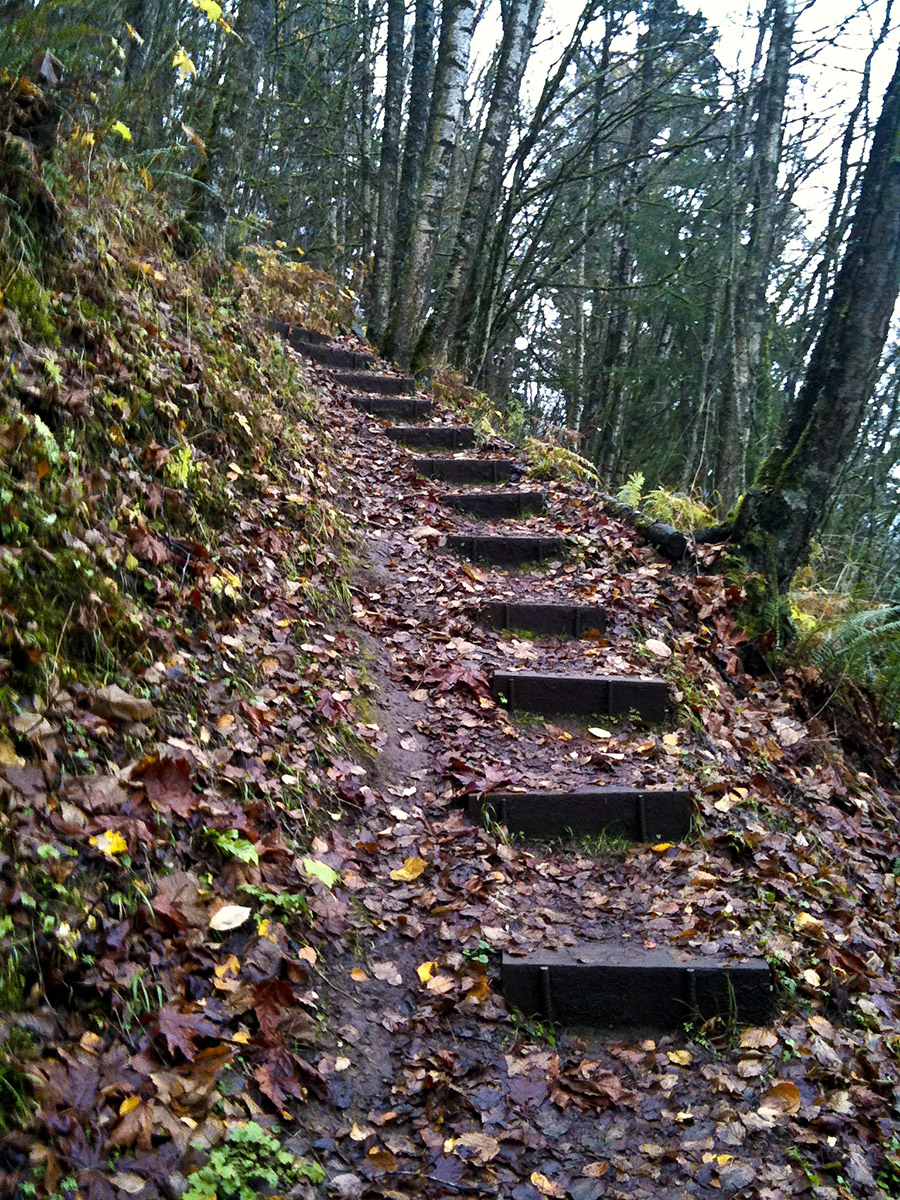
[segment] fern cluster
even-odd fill
[[[703,502],[690,495],[674,492],[660,486],[644,494],[645,475],[641,470],[631,474],[616,494],[617,500],[633,508],[639,508],[653,520],[662,522],[683,531],[690,532],[707,525],[715,524],[715,513]]]
[[[876,697],[884,715],[894,721],[900,716],[900,605],[894,604],[864,609],[850,614],[834,627],[824,632],[820,629],[807,638],[804,648],[806,656],[833,678],[853,682],[871,691]]]

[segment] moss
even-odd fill
[[[16,311],[26,341],[43,342],[54,347],[59,346],[60,340],[51,306],[51,298],[49,293],[26,267],[22,266],[13,276],[0,296],[0,304]]]

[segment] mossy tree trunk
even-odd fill
[[[807,561],[810,544],[825,515],[842,468],[853,452],[878,377],[880,362],[900,286],[900,62],[899,58],[876,127],[844,256],[799,395],[784,417],[779,444],[764,462],[753,488],[741,502],[732,527],[732,538],[739,544],[751,567],[774,575],[781,590],[787,589],[797,568]]]

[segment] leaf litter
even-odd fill
[[[26,1066],[37,1109],[3,1141],[3,1168],[10,1192],[41,1163],[46,1193],[72,1175],[84,1197],[168,1196],[237,1123],[262,1122],[294,1153],[321,1161],[336,1196],[539,1196],[780,1195],[855,1196],[890,1191],[896,1121],[896,794],[892,760],[867,761],[814,717],[819,678],[808,669],[760,679],[743,673],[735,609],[741,594],[725,577],[671,568],[575,485],[549,484],[549,514],[522,525],[574,534],[576,554],[537,573],[475,568],[444,554],[433,535],[470,527],[440,506],[441,487],[412,475],[408,457],[337,396],[325,373],[311,371],[329,402],[325,426],[345,452],[334,487],[370,558],[351,585],[351,623],[321,622],[275,547],[284,532],[285,491],[270,484],[232,536],[228,570],[258,578],[252,606],[228,622],[182,631],[147,672],[152,710],[61,693],[26,731],[10,730],[0,770],[8,858],[3,899],[16,936],[33,930],[38,865],[56,905],[36,941],[41,980],[0,1028],[31,1030]],[[781,1013],[770,1029],[739,1029],[720,1024],[662,1036],[604,1036],[541,1026],[509,1015],[499,993],[498,952],[621,940],[694,952],[765,953],[780,983]],[[540,641],[543,668],[652,674],[663,669],[680,702],[677,730],[514,719],[490,699],[490,669],[529,662],[530,643],[478,625],[471,605],[490,598],[571,599],[606,605],[611,620],[604,638]],[[698,836],[686,844],[646,846],[526,845],[472,825],[459,806],[464,797],[502,787],[561,787],[618,782],[657,788],[677,781],[695,794]],[[83,713],[111,723],[77,735],[93,770],[74,774],[66,722]],[[137,756],[118,722],[156,721]],[[256,688],[236,686],[260,662]]]

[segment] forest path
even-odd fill
[[[773,1116],[754,1120],[765,1054],[778,1037],[762,1029],[742,1038],[734,1020],[691,1021],[692,1044],[679,1022],[688,1007],[736,999],[750,1021],[764,1021],[772,1006],[769,971],[739,927],[740,885],[728,899],[722,881],[743,874],[711,840],[664,841],[663,834],[686,833],[689,794],[707,819],[728,787],[701,788],[725,765],[702,729],[676,727],[664,712],[657,668],[672,661],[671,568],[603,512],[584,489],[550,483],[540,512],[489,524],[457,509],[458,470],[449,483],[420,475],[415,457],[323,370],[320,385],[334,395],[331,413],[345,460],[345,498],[371,562],[354,590],[353,617],[371,656],[368,671],[377,688],[377,755],[357,827],[342,837],[344,880],[359,883],[354,955],[339,951],[326,968],[328,1025],[338,1038],[319,1066],[330,1081],[335,1109],[316,1105],[314,1124],[324,1138],[296,1140],[297,1151],[334,1151],[327,1165],[340,1195],[559,1195],[585,1200],[603,1195],[720,1194],[745,1188],[762,1173],[774,1185],[794,1171],[772,1144]],[[436,476],[457,463],[475,483],[494,470],[505,500],[536,492],[512,446],[493,440],[458,457],[427,460]],[[509,673],[526,671],[552,691],[570,678],[568,715],[514,715],[497,698]],[[548,546],[533,567],[473,562],[447,551],[453,537],[483,555],[486,537]],[[483,813],[554,838],[512,842],[498,824],[472,821]],[[597,697],[579,704],[584,678],[607,680],[606,716]],[[431,427],[454,445],[453,415],[433,410]],[[502,989],[537,1017],[509,1017]],[[656,728],[633,716],[644,689]],[[756,1147],[736,1152],[755,1133],[766,1143],[764,1165]],[[556,619],[581,637],[546,631]],[[574,840],[561,835],[578,820],[584,825]],[[585,611],[599,615],[593,626],[577,625]],[[747,1126],[737,1117],[736,1096],[748,1110]]]

